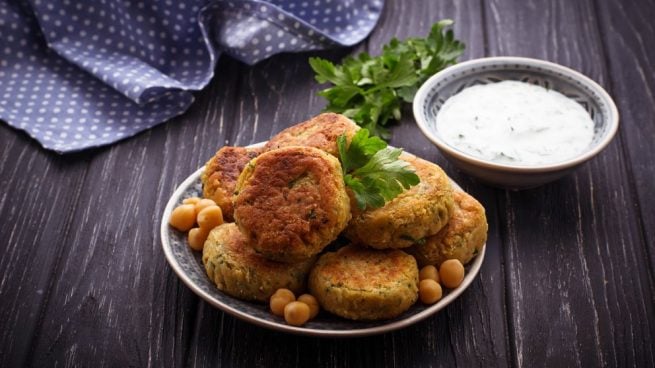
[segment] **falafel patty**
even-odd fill
[[[339,155],[336,140],[338,136],[345,133],[348,143],[360,128],[351,120],[341,114],[329,113],[323,113],[306,121],[287,128],[271,138],[264,147],[265,152],[266,151],[289,146],[308,146],[317,148],[329,153],[336,157]]]
[[[253,248],[266,258],[283,262],[300,262],[318,254],[324,247],[337,238],[338,234],[345,228],[350,218],[350,201],[345,189],[341,165],[336,158],[316,148],[293,146],[266,152],[251,161],[244,169],[237,182],[234,212],[236,222],[242,232],[250,241]]]
[[[414,258],[401,250],[376,250],[350,245],[333,252],[323,254],[316,263],[310,272],[308,285],[311,293],[325,310],[342,317],[355,320],[375,320],[392,318],[401,314],[417,301],[418,293],[418,268]]]
[[[410,154],[404,153],[399,157],[412,165],[420,179],[420,183],[401,194],[380,208],[361,211],[356,205],[352,205],[353,217],[344,233],[346,237],[355,243],[362,244],[378,249],[397,248],[406,248],[426,237],[435,234],[445,226],[449,219],[453,208],[453,202],[452,189],[448,177],[439,166]]]
[[[233,207],[232,200],[237,180],[241,172],[247,163],[261,152],[261,148],[253,148],[224,146],[206,163],[205,168],[201,176],[203,191],[203,197],[214,200],[221,208],[224,217],[226,221],[233,221]]]
[[[239,299],[266,302],[275,291],[280,288],[287,288],[296,293],[300,293],[304,290],[306,277],[313,263],[313,259],[301,263],[293,264],[282,263],[268,260],[255,253],[234,223],[226,223],[213,229],[210,233],[204,245],[202,259],[207,274],[220,290]]]
[[[463,264],[467,264],[482,247],[486,243],[488,227],[484,207],[473,197],[462,191],[454,191],[454,210],[447,225],[438,234],[426,238],[424,243],[414,245],[406,250],[414,256],[420,266],[429,265],[439,265],[449,259],[457,259]]]

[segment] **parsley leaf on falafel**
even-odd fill
[[[421,181],[414,171],[409,163],[399,159],[402,149],[388,147],[384,141],[377,137],[370,137],[368,129],[360,129],[355,135],[348,147],[345,135],[341,135],[337,139],[338,148],[346,185],[353,191],[358,207],[363,210],[369,207],[378,208]]]

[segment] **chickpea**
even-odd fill
[[[185,204],[190,204],[194,205],[200,201],[200,198],[198,197],[190,197],[183,200],[184,205]]]
[[[223,218],[221,208],[218,206],[208,206],[203,209],[198,213],[197,218],[197,222],[200,228],[210,230],[222,224],[223,222]]]
[[[313,319],[319,312],[320,309],[319,304],[315,297],[309,294],[304,294],[300,296],[296,299],[300,302],[307,304],[310,310],[310,314],[309,319]]]
[[[440,280],[439,277],[439,273],[436,267],[432,265],[427,265],[422,268],[419,273],[419,280],[431,279],[437,282],[441,281]]]
[[[204,244],[208,236],[209,231],[203,228],[192,228],[188,234],[188,243],[190,247],[194,250],[198,251],[202,251],[204,247]]]
[[[275,295],[281,295],[287,297],[293,301],[297,300],[296,299],[295,294],[289,289],[284,288],[280,288],[279,290],[278,288],[274,294]]]
[[[295,301],[286,305],[284,309],[284,313],[285,321],[289,324],[295,326],[300,326],[304,324],[309,320],[310,316],[310,309],[308,305],[302,302]]]
[[[271,297],[269,301],[269,305],[271,310],[274,315],[280,316],[284,316],[284,310],[286,305],[296,300],[294,293],[288,289],[278,289]]]
[[[460,261],[456,259],[451,259],[442,263],[440,267],[439,273],[442,284],[446,287],[452,289],[456,288],[460,285],[464,278],[465,269]]]
[[[419,297],[421,301],[425,304],[433,304],[440,300],[442,296],[442,289],[439,283],[432,279],[425,279],[419,282]]]
[[[182,204],[174,209],[170,215],[169,224],[175,228],[180,231],[187,231],[192,228],[195,223],[195,209],[194,205],[188,204]]]
[[[195,205],[195,217],[196,215],[196,218],[200,211],[209,206],[216,206],[216,204],[213,200],[204,198],[198,201]]]

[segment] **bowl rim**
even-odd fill
[[[592,158],[606,147],[616,134],[619,124],[619,113],[615,103],[606,90],[595,81],[579,72],[559,64],[544,60],[524,57],[508,56],[497,56],[473,59],[450,66],[432,76],[421,85],[413,100],[413,115],[419,128],[425,136],[444,152],[470,164],[485,168],[518,173],[539,173],[563,170],[576,166]],[[590,149],[575,157],[567,160],[553,163],[525,165],[514,165],[494,162],[473,156],[453,148],[436,133],[428,128],[427,123],[422,114],[422,108],[426,101],[426,96],[442,78],[450,74],[478,66],[498,63],[504,63],[537,66],[569,76],[579,81],[600,95],[601,101],[606,104],[609,114],[606,119],[608,126],[608,132]]]

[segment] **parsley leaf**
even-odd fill
[[[365,129],[360,129],[353,137],[350,146],[346,147],[347,144],[345,135],[340,135],[337,139],[337,144],[339,151],[342,166],[344,174],[345,174],[353,170],[352,169],[364,166],[375,153],[387,147],[387,143],[377,137],[369,137],[369,131]]]
[[[411,103],[419,86],[432,75],[444,68],[455,63],[457,58],[463,53],[464,44],[454,38],[453,30],[445,30],[454,23],[450,20],[443,20],[433,25],[427,38],[411,38],[401,41],[394,38],[384,47],[381,55],[373,57],[366,53],[362,53],[354,57],[345,58],[339,66],[327,60],[319,58],[310,58],[309,63],[316,74],[315,79],[320,83],[329,83],[333,85],[319,92],[328,102],[325,111],[341,113],[350,118],[374,135],[387,139],[391,136],[387,127],[391,121],[401,120],[402,103]]]
[[[386,142],[375,136],[370,137],[368,129],[359,129],[348,146],[345,135],[341,135],[336,139],[344,175],[345,184],[353,191],[358,207],[363,210],[369,207],[374,208],[379,208],[412,186],[417,185],[420,181],[408,162],[399,159],[403,149],[393,148],[388,148]]]

